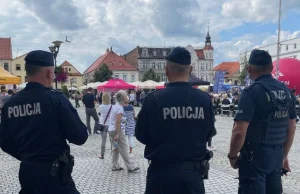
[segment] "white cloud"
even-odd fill
[[[16,0],[1,0],[0,13],[0,37],[12,37],[14,56],[18,50],[18,55],[36,49],[48,50],[48,46],[55,40],[65,40],[66,35],[73,43],[63,43],[58,58],[58,65],[66,59],[76,66],[82,72],[112,45],[114,52],[124,54],[138,45],[157,46],[195,45],[202,46],[206,35],[208,21],[210,25],[210,32],[216,54],[216,63],[223,61],[237,61],[239,53],[258,44],[265,37],[263,44],[273,41],[275,34],[260,34],[258,38],[256,34],[248,34],[238,37],[233,37],[230,41],[222,42],[220,34],[222,31],[236,28],[248,21],[264,23],[276,19],[277,9],[273,0],[246,0],[242,2],[238,0],[116,0],[66,0],[62,3],[57,0],[48,0],[42,1],[38,4],[32,4],[33,0],[20,1]],[[288,9],[294,10],[299,4],[300,0],[290,0],[284,3],[284,15]],[[293,35],[282,34],[283,37],[299,35],[296,31]]]

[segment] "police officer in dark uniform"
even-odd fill
[[[232,134],[230,149],[228,157],[233,168],[239,168],[239,193],[242,194],[282,194],[281,173],[283,169],[290,171],[288,156],[289,151],[293,142],[296,125],[296,121],[295,100],[290,91],[285,85],[272,77],[271,73],[273,69],[272,59],[268,52],[261,50],[253,50],[250,56],[248,71],[251,79],[254,80],[253,84],[244,90],[241,96],[235,118],[235,122]]]
[[[170,82],[165,89],[154,92],[150,94],[146,97],[145,102],[138,116],[135,133],[138,140],[146,146],[144,154],[145,158],[149,160],[150,165],[148,170],[146,188],[146,194],[201,194],[205,193],[203,178],[205,169],[202,164],[206,160],[207,152],[206,145],[208,140],[214,129],[214,111],[210,96],[206,93],[198,89],[193,88],[188,82],[189,76],[192,72],[191,59],[190,53],[185,48],[177,47],[167,56],[166,71],[166,76]]]
[[[54,63],[53,56],[50,52],[40,51],[31,51],[25,58],[26,63],[25,67],[28,78],[28,83],[25,89],[10,98],[10,100],[4,105],[0,133],[0,145],[1,149],[21,162],[19,173],[19,178],[21,186],[20,194],[52,194],[56,193],[73,194],[79,193],[76,188],[71,176],[74,163],[74,158],[70,153],[70,148],[66,141],[77,145],[81,145],[85,143],[88,137],[86,126],[82,123],[76,110],[65,96],[61,92],[51,89],[53,83],[54,73]]]

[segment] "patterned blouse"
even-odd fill
[[[127,106],[123,106],[126,119],[125,132],[126,135],[134,135],[135,131],[135,125],[134,114],[134,110],[133,106],[129,105]]]

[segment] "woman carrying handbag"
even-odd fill
[[[108,129],[110,121],[110,113],[113,105],[111,103],[111,98],[109,94],[107,93],[103,93],[102,98],[102,103],[99,107],[100,119],[99,123],[97,126],[97,130],[100,130],[100,132],[102,139],[101,148],[101,152],[99,156],[100,159],[104,159],[105,149],[106,145],[106,141],[107,137]]]

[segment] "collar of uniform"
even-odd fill
[[[260,76],[254,81],[258,81],[262,79],[267,79],[272,78],[272,75],[270,74],[265,74]]]
[[[29,82],[26,84],[26,88],[47,88],[42,85],[42,84],[35,82]]]
[[[186,82],[170,82],[172,83],[168,83],[167,86],[168,87],[173,87],[176,86],[174,87],[179,86],[190,86],[190,83]]]

